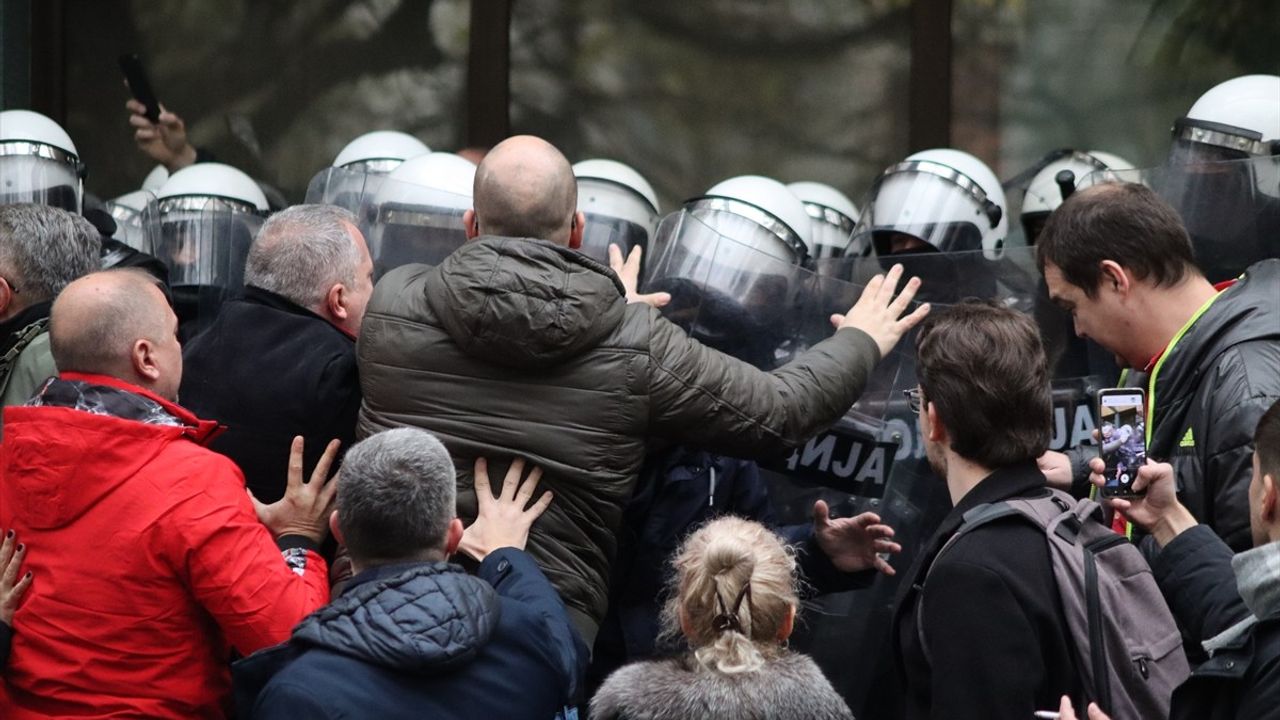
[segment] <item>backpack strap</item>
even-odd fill
[[[961,536],[977,528],[997,520],[1014,515],[1022,516],[1023,512],[1006,502],[997,502],[978,505],[964,513],[960,527],[946,541],[933,559],[918,590],[919,599],[915,609],[917,636],[927,663],[932,666],[932,660],[924,630],[923,613],[924,589],[928,579],[939,559]]]

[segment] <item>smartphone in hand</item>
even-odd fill
[[[1105,463],[1103,497],[1131,497],[1141,495],[1146,492],[1136,493],[1131,489],[1138,470],[1146,461],[1146,439],[1145,392],[1136,388],[1112,388],[1101,390],[1098,395],[1099,416],[1100,456]]]
[[[137,54],[126,54],[119,57],[119,64],[133,97],[146,107],[145,115],[150,122],[159,123],[160,106],[152,87],[149,76]]]

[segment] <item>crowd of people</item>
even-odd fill
[[[0,717],[335,718],[853,718],[840,672],[791,645],[808,598],[894,583],[880,676],[859,718],[1280,719],[1280,214],[1280,76],[1245,76],[1211,90],[1175,128],[1174,151],[1156,179],[1105,153],[1053,152],[1021,179],[1025,247],[1017,248],[1003,186],[979,159],[951,148],[917,152],[878,177],[861,212],[833,189],[748,175],[720,183],[659,222],[657,196],[634,169],[599,159],[573,165],[547,140],[518,135],[464,159],[392,132],[357,138],[296,205],[187,142],[181,118],[128,104],[137,143],[168,175],[141,197],[102,204],[87,193],[73,142],[54,121],[27,111],[0,112]],[[886,502],[879,511],[805,495],[805,522],[781,524],[764,467],[851,417],[889,416],[891,406],[911,413],[927,470],[901,497],[941,496],[938,514]],[[1098,426],[1091,443],[1053,452],[1056,379],[1091,377],[1146,393],[1141,416]],[[1234,127],[1212,111],[1222,88],[1274,105],[1267,127]],[[1216,207],[1227,187],[1252,215],[1229,225],[1206,224],[1196,208]],[[1109,472],[1100,453],[1121,456],[1132,494],[1101,499]],[[1194,197],[1168,189],[1174,172],[1205,178]],[[872,424],[867,443],[904,442],[888,423]]]

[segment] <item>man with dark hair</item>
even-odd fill
[[[1213,528],[1234,550],[1249,548],[1248,482],[1253,429],[1262,413],[1280,396],[1280,259],[1256,262],[1237,280],[1214,287],[1195,266],[1190,241],[1176,213],[1150,190],[1137,184],[1106,183],[1075,193],[1049,217],[1036,248],[1051,298],[1073,316],[1076,334],[1093,339],[1116,355],[1117,362],[1128,370],[1121,384],[1147,389],[1147,456],[1174,464],[1181,500],[1197,519]],[[1040,465],[1052,483],[1079,496],[1088,492],[1087,447],[1068,454],[1047,452]]]
[[[200,446],[216,431],[216,423],[200,420],[175,402],[183,367],[177,320],[156,278],[137,268],[88,274],[66,286],[51,307],[50,348],[61,374],[45,382],[26,406],[5,408],[5,433],[0,453],[0,527],[12,529],[33,551],[22,560],[36,578],[13,616],[14,644],[0,689],[0,716],[8,720],[55,717],[222,718],[231,702],[228,663],[233,650],[244,655],[283,641],[296,622],[329,600],[325,562],[314,551],[327,533],[326,519],[336,487],[325,482],[327,458],[309,483],[302,482],[300,441],[295,441],[287,494],[270,507],[253,503],[233,462]]]
[[[1023,720],[1038,710],[1057,706],[1061,694],[1079,695],[1079,678],[1071,632],[1063,611],[1045,532],[1020,517],[1000,518],[965,531],[940,553],[964,522],[966,513],[985,504],[1043,495],[1045,479],[1035,464],[1051,440],[1052,402],[1045,353],[1036,327],[1029,318],[1009,309],[975,300],[938,311],[924,322],[917,337],[919,387],[910,393],[929,462],[938,476],[944,478],[954,506],[901,581],[890,638],[896,643],[907,720],[938,717]]]
[[[402,428],[375,434],[351,448],[339,475],[338,507],[330,519],[332,529],[350,551],[356,574],[342,596],[298,625],[289,644],[239,663],[236,670],[241,717],[262,720],[346,718],[503,718],[507,720],[548,720],[574,701],[575,683],[586,661],[587,649],[579,645],[562,602],[524,548],[532,522],[551,504],[550,492],[532,501],[541,472],[536,468],[522,481],[523,461],[512,462],[499,499],[490,494],[486,461],[478,460],[474,471],[480,509],[478,519],[465,531],[455,513],[455,465],[437,438],[418,429]],[[475,576],[447,562],[456,549],[481,563]]]
[[[327,442],[336,438],[348,447],[353,441],[360,404],[360,390],[356,364],[355,341],[372,288],[373,262],[354,215],[345,209],[323,205],[296,205],[273,215],[265,222],[251,245],[246,262],[244,295],[224,303],[210,327],[186,344],[181,399],[191,411],[228,427],[209,447],[233,459],[244,474],[248,488],[263,502],[276,502],[284,493],[286,450],[296,434],[306,438],[305,468],[313,468]]]
[[[0,204],[0,404],[7,406],[25,403],[42,383],[57,372],[49,347],[48,318],[53,299],[69,282],[94,270],[98,263],[100,241],[96,230],[83,218],[56,207],[34,204]]]
[[[405,265],[382,277],[371,300],[357,349],[363,396],[358,435],[407,424],[432,430],[459,461],[459,515],[475,516],[468,461],[486,455],[524,456],[547,470],[547,484],[558,500],[532,529],[529,548],[560,593],[589,646],[606,609],[609,569],[624,504],[630,498],[650,437],[670,438],[734,456],[760,457],[796,446],[839,419],[859,397],[874,366],[928,310],[927,305],[906,313],[920,281],[913,279],[896,295],[901,266],[873,280],[849,314],[834,316],[835,334],[769,374],[697,343],[648,305],[636,302],[635,276],[623,278],[579,252],[586,218],[576,208],[576,182],[570,164],[557,149],[539,138],[523,136],[506,139],[487,154],[475,176],[474,207],[463,215],[469,241],[438,266]]]
[[[1251,549],[1236,554],[1208,527],[1198,523],[1188,508],[1178,501],[1175,469],[1167,463],[1151,463],[1140,469],[1133,488],[1146,494],[1140,498],[1111,500],[1112,506],[1149,532],[1160,549],[1151,565],[1159,585],[1180,623],[1210,656],[1173,694],[1171,720],[1251,720],[1276,717],[1280,707],[1280,403],[1273,404],[1261,417],[1253,434],[1254,450],[1247,493],[1250,515]],[[1093,484],[1103,485],[1103,462],[1096,458],[1090,461]],[[1105,717],[1095,713],[1088,718]]]

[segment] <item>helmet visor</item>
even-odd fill
[[[79,212],[81,207],[82,187],[76,166],[68,162],[34,155],[0,154],[0,204],[32,203],[56,207],[75,213]]]

